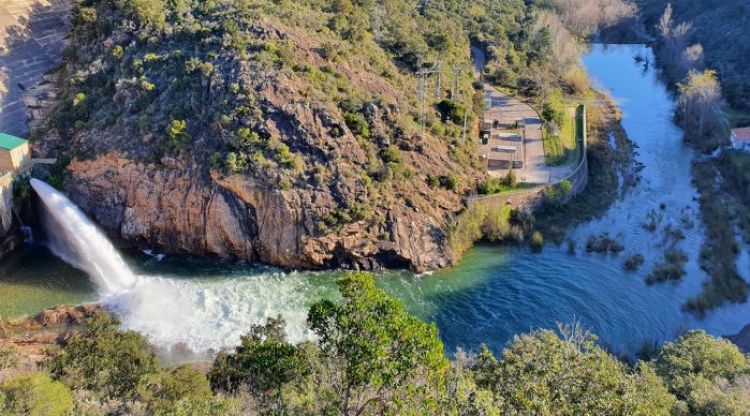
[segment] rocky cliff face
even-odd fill
[[[416,208],[399,205],[391,206],[382,225],[359,220],[346,225],[338,232],[322,235],[316,231],[317,209],[337,206],[331,194],[308,191],[270,189],[242,175],[225,176],[215,171],[207,181],[192,168],[176,165],[160,168],[130,160],[121,154],[113,152],[88,161],[74,161],[70,164],[66,190],[74,201],[103,227],[123,242],[145,247],[156,247],[169,253],[212,256],[220,258],[256,261],[282,266],[308,269],[342,267],[373,269],[384,267],[407,267],[420,271],[444,267],[453,263],[444,245],[443,222]],[[454,201],[454,210],[460,206]]]

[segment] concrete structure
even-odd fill
[[[43,81],[46,73],[61,64],[63,50],[67,43],[66,39],[71,27],[71,11],[75,2],[68,0],[0,0],[0,130],[23,137],[29,133],[27,121],[29,106],[23,101],[36,85]]]
[[[496,208],[502,205],[508,205],[515,208],[531,211],[541,205],[544,200],[544,196],[549,186],[553,186],[558,184],[563,181],[568,181],[572,186],[571,191],[567,196],[567,200],[565,202],[584,190],[588,182],[587,141],[587,129],[586,110],[584,106],[582,114],[584,128],[582,134],[582,143],[578,148],[580,152],[578,164],[564,176],[557,178],[551,183],[518,190],[491,195],[469,197],[466,201],[467,206],[471,207],[476,205],[480,205],[489,208]]]
[[[737,150],[750,151],[750,127],[746,127],[742,128],[733,129],[731,135],[731,139],[732,147]]]
[[[543,121],[535,109],[515,97],[499,91],[490,84],[484,83],[484,96],[486,107],[483,121],[480,127],[480,144],[478,152],[490,175],[497,177],[505,176],[512,167],[519,182],[529,184],[548,184],[558,182],[569,175],[576,167],[571,165],[549,166],[545,159],[543,137]]]
[[[0,133],[0,172],[6,172],[21,173],[26,171],[31,165],[31,160],[30,149],[28,141],[5,133]]]

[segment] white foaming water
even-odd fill
[[[312,335],[306,325],[307,300],[312,298],[314,289],[309,281],[309,276],[276,272],[216,279],[180,279],[151,276],[139,276],[135,287],[131,290],[105,300],[121,319],[124,327],[146,334],[154,344],[164,346],[174,345],[183,343],[194,351],[218,350],[225,347],[239,344],[240,336],[246,334],[252,325],[264,323],[267,317],[283,316],[287,323],[286,328],[289,341],[296,342],[311,339]]]
[[[49,234],[50,248],[54,254],[78,268],[88,273],[94,280],[100,290],[106,295],[117,293],[132,287],[135,283],[136,279],[117,251],[102,232],[87,218],[83,212],[64,195],[43,181],[33,178],[29,182],[44,204],[44,224]]]
[[[266,317],[281,315],[286,319],[289,341],[296,342],[312,338],[312,334],[305,325],[308,300],[322,296],[329,288],[312,284],[310,276],[277,272],[248,273],[231,277],[190,280],[157,276],[136,275],[132,272],[116,249],[99,229],[64,195],[40,180],[31,179],[31,184],[44,204],[44,221],[51,251],[60,258],[87,273],[97,285],[104,304],[115,312],[122,321],[123,327],[143,333],[157,346],[164,347],[183,345],[196,352],[235,346],[252,325],[265,323]]]

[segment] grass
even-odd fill
[[[582,140],[582,133],[583,131],[582,120],[583,107],[575,104],[562,104],[558,103],[553,105],[558,107],[562,115],[559,130],[559,135],[552,135],[545,126],[543,133],[543,139],[545,158],[548,165],[553,166],[559,166],[565,164],[571,164],[575,165],[580,159],[577,149],[579,144]]]
[[[566,159],[564,150],[559,136],[553,135],[549,132],[547,128],[544,128],[543,135],[543,143],[546,163],[551,166],[557,166],[563,164]]]

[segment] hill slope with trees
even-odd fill
[[[158,248],[167,252],[241,259],[299,268],[352,267],[408,267],[419,271],[451,265],[458,257],[446,243],[456,213],[462,209],[462,195],[485,177],[474,151],[473,127],[481,108],[481,97],[472,87],[469,54],[470,38],[494,47],[491,62],[496,71],[512,74],[520,86],[529,83],[550,42],[543,27],[535,24],[535,8],[522,1],[484,2],[389,0],[385,2],[228,0],[84,0],[75,11],[72,39],[63,70],[63,97],[46,128],[34,134],[37,154],[58,157],[59,165],[48,180],[66,189],[74,201],[122,243]],[[417,71],[440,64],[443,73],[429,76],[421,98]],[[464,69],[458,79],[453,78],[455,64]]]

